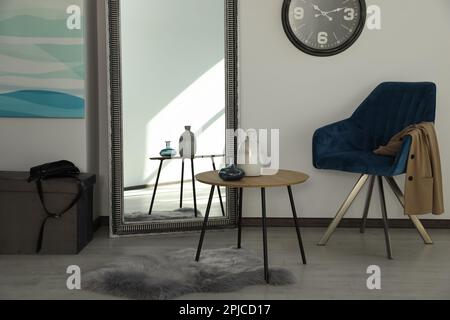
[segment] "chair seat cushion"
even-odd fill
[[[343,171],[355,173],[387,176],[391,176],[392,172],[392,168],[395,160],[395,157],[377,155],[372,152],[364,151],[347,151],[345,152],[331,153],[321,157],[316,164],[318,169],[323,169]]]

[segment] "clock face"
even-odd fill
[[[287,35],[293,44],[301,50],[312,55],[323,56],[329,56],[342,52],[354,43],[361,33],[364,27],[366,15],[366,8],[364,0],[285,0],[283,7],[283,25]]]

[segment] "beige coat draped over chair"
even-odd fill
[[[408,135],[412,137],[412,142],[410,150],[405,182],[405,214],[410,215],[418,215],[432,213],[437,215],[444,214],[443,193],[441,167],[439,147],[434,125],[432,122],[424,122],[419,124],[411,125],[393,137],[386,146],[381,147],[374,151],[378,155],[395,156],[400,150],[403,142],[403,138]]]

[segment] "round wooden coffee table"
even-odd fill
[[[268,252],[267,247],[267,234],[266,211],[266,188],[287,187],[295,225],[303,264],[307,264],[295,204],[292,191],[292,186],[304,183],[309,179],[309,176],[303,173],[289,170],[280,170],[277,174],[273,175],[257,177],[246,177],[239,181],[225,181],[220,178],[217,171],[205,172],[197,175],[196,178],[199,182],[206,184],[211,185],[211,189],[200,238],[197,251],[196,261],[199,261],[202,247],[209,217],[210,210],[215,188],[224,187],[239,189],[238,231],[238,249],[242,248],[241,247],[242,217],[243,189],[248,188],[261,188],[262,212],[263,245],[264,261],[264,276],[267,283],[269,282]]]

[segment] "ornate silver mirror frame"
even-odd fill
[[[120,15],[120,0],[107,0],[107,25],[109,44],[109,74],[110,92],[109,121],[110,139],[109,143],[110,157],[110,192],[111,206],[110,231],[112,236],[136,235],[141,234],[173,232],[183,232],[200,230],[202,225],[202,219],[131,223],[124,222],[123,213],[124,194],[123,189],[123,176],[122,105],[121,64]],[[224,0],[225,8],[225,50],[226,78],[226,128],[236,130],[238,126],[238,44],[238,0]],[[227,192],[227,217],[209,220],[209,227],[217,229],[235,227],[236,223],[237,201],[237,191],[230,188]],[[236,156],[235,140],[227,141],[227,150]]]

